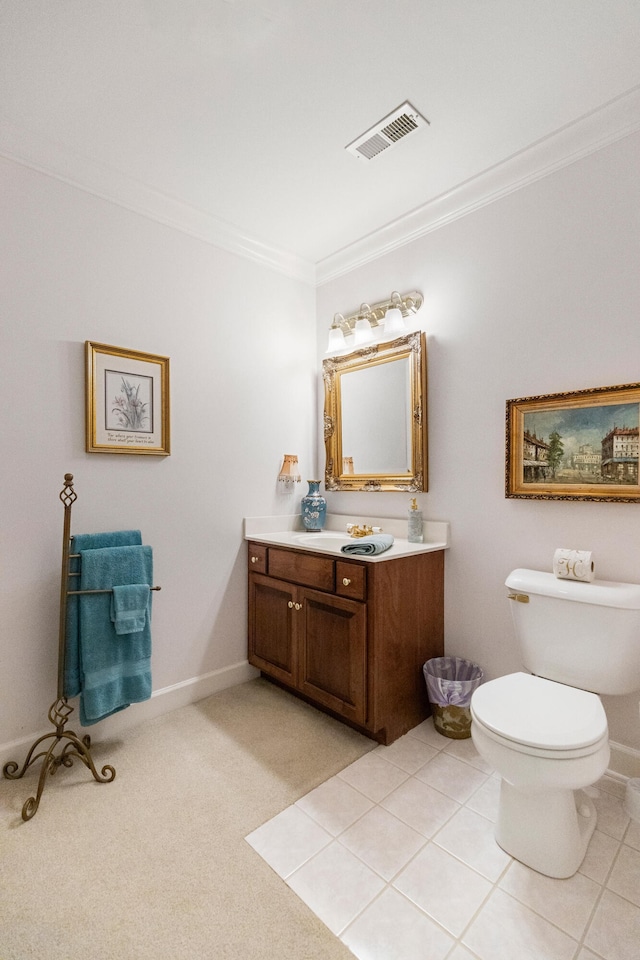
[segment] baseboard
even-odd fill
[[[610,741],[610,748],[611,754],[609,771],[607,771],[608,775],[620,780],[625,780],[629,778],[640,778],[640,750],[635,749],[612,741]]]
[[[260,672],[249,665],[248,661],[243,661],[154,691],[150,700],[134,705],[88,728],[80,727],[77,712],[72,715],[69,727],[79,736],[90,735],[92,740],[113,738],[145,721],[150,720],[179,708],[203,699],[222,690],[258,677]],[[51,732],[49,728],[18,740],[0,745],[0,767],[11,760],[22,765],[31,746],[40,735]],[[49,740],[44,746],[48,748]]]

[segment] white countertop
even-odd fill
[[[406,537],[408,521],[396,518],[377,518],[328,514],[323,532],[315,533],[304,529],[299,514],[285,516],[244,518],[244,539],[257,542],[371,562],[381,562],[385,560],[448,549],[449,545],[449,523],[442,521],[427,521],[423,523],[424,543],[409,543]],[[346,533],[346,526],[351,523],[361,526],[380,527],[382,532],[394,535],[394,544],[383,553],[375,555],[343,554],[341,548],[344,543],[358,543],[358,538],[349,537]]]

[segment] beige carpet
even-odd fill
[[[97,767],[112,762],[118,774],[112,784],[97,784],[79,761],[49,777],[38,812],[27,824],[20,817],[23,801],[34,792],[40,764],[19,781],[0,780],[0,960],[255,960],[346,960],[352,955],[245,842],[244,836],[372,748],[376,744],[259,678],[139,726],[121,741],[94,742],[92,750]],[[74,713],[71,728],[84,735]]]

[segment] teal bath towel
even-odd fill
[[[80,721],[83,726],[88,726],[130,705],[151,698],[151,612],[150,593],[143,630],[119,637],[111,619],[112,593],[79,596],[80,712]],[[122,546],[96,549],[81,550],[81,567],[80,590],[104,589],[133,584],[151,585],[153,574],[152,549],[148,546]]]
[[[374,555],[382,553],[389,549],[394,544],[394,537],[389,534],[373,534],[375,535],[355,539],[352,543],[345,544],[341,548],[341,552],[350,555]]]
[[[79,652],[79,597],[72,596],[67,598],[67,615],[65,641],[64,695],[70,698],[79,695],[81,682]],[[76,535],[71,539],[70,554],[76,554],[83,550],[122,546],[133,546],[142,544],[141,530],[124,530],[120,531]],[[80,577],[71,577],[68,582],[68,590],[80,589]],[[79,559],[70,559],[69,572],[78,572],[80,568]]]

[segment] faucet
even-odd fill
[[[380,528],[375,528],[375,529],[368,525],[359,526],[354,524],[348,524],[345,531],[353,538],[358,538],[371,535],[375,532],[380,532]]]

